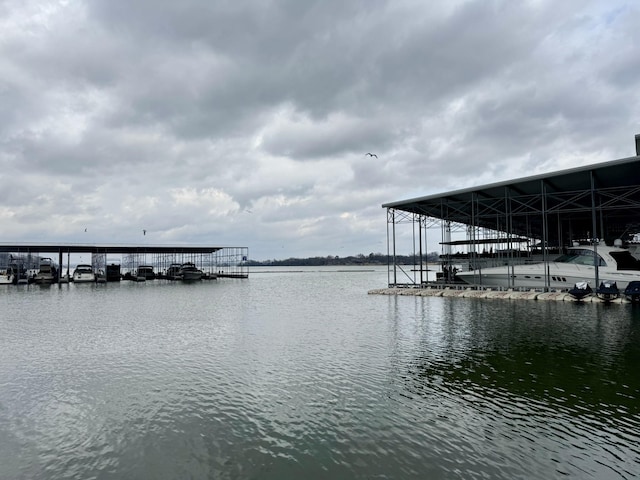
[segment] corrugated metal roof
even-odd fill
[[[595,202],[598,214],[597,225],[605,231],[604,236],[618,234],[631,224],[640,222],[640,156],[626,158],[512,180],[404,200],[386,203],[381,207],[413,213],[469,225],[473,225],[505,232],[505,218],[509,212],[513,225],[511,233],[541,238],[543,229],[542,212],[546,212],[547,222],[552,217],[558,224],[556,229],[569,228],[575,233],[593,231],[592,207],[593,203],[591,192],[593,180]],[[551,225],[549,238],[561,236],[559,232],[553,232]]]

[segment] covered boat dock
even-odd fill
[[[0,256],[7,262],[18,259],[28,265],[28,268],[36,268],[41,258],[51,258],[54,262],[57,260],[59,279],[70,271],[70,255],[88,255],[91,259],[81,262],[91,264],[95,270],[107,270],[107,265],[116,264],[121,267],[123,273],[134,272],[141,266],[151,266],[158,272],[166,271],[171,264],[193,263],[204,272],[216,277],[248,278],[248,247],[238,247],[195,245],[134,245],[112,244],[88,244],[14,243],[0,243]]]
[[[387,211],[387,246],[389,259],[388,282],[390,287],[422,286],[428,283],[426,260],[428,240],[433,241],[427,234],[435,235],[441,247],[440,261],[442,271],[440,281],[454,280],[446,274],[464,261],[467,265],[482,262],[486,265],[498,265],[536,260],[549,262],[566,247],[577,241],[595,242],[602,240],[611,245],[616,238],[626,242],[640,242],[640,137],[636,134],[636,156],[508,181],[382,204]],[[406,255],[407,250],[413,251],[414,265],[399,265],[396,254]]]

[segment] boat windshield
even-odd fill
[[[595,266],[594,255],[594,251],[587,249],[572,249],[566,254],[562,255],[555,260],[556,263],[567,263],[579,265]],[[608,266],[604,260],[601,256],[596,254],[596,258],[598,259],[598,266]]]

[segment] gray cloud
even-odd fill
[[[0,163],[0,211],[4,240],[99,241],[139,242],[142,227],[149,231],[148,241],[205,243],[248,246],[252,258],[367,253],[385,250],[386,222],[380,203],[633,155],[633,135],[638,132],[640,64],[637,56],[639,8],[631,1],[508,2],[325,1],[215,2],[98,1],[85,3],[8,0],[0,3]]]

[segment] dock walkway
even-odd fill
[[[561,301],[576,302],[578,301],[566,292],[560,291],[552,291],[546,292],[533,290],[520,290],[508,289],[504,290],[486,289],[479,289],[471,287],[431,286],[426,287],[393,287],[369,290],[367,294],[411,296],[434,297],[450,297],[471,298],[494,299],[532,300],[549,301]],[[593,302],[606,303],[601,299],[594,294],[579,301],[582,302]],[[631,303],[622,295],[618,298],[607,303]]]

